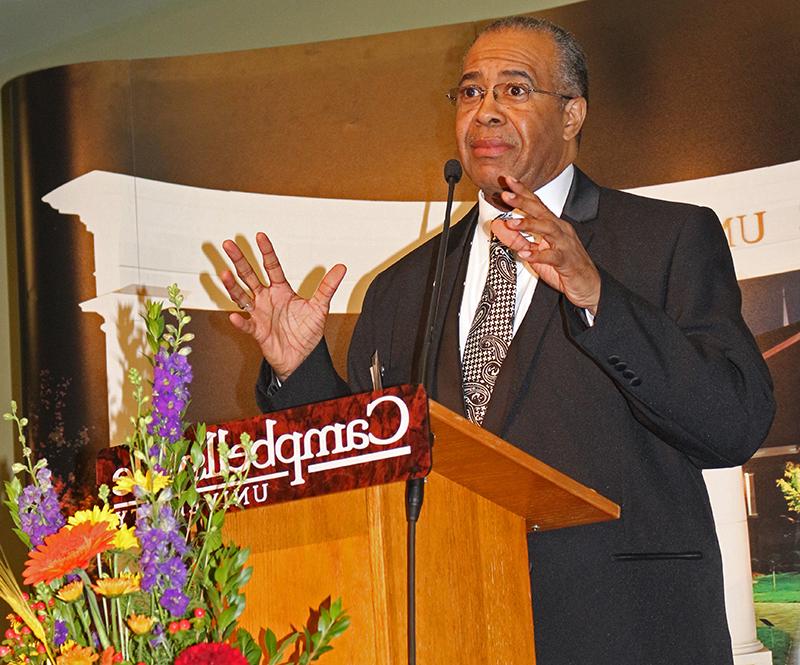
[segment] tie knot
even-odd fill
[[[490,256],[497,258],[503,258],[514,261],[509,249],[493,234],[492,234],[490,242]]]

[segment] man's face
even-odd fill
[[[582,122],[585,105],[582,99],[568,101],[545,94],[533,93],[525,103],[518,105],[504,105],[495,101],[491,89],[498,83],[517,82],[540,89],[560,93],[555,75],[558,60],[555,43],[549,34],[519,29],[510,29],[481,35],[465,57],[460,85],[473,84],[487,90],[482,102],[470,107],[456,109],[456,135],[461,161],[470,179],[490,198],[505,188],[499,176],[508,175],[515,177],[532,190],[536,190],[553,178],[569,163],[575,159],[577,148],[575,138]],[[582,105],[577,116],[571,106],[577,102]]]

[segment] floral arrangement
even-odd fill
[[[224,471],[223,482],[232,491],[199,495],[194,480],[204,463],[205,426],[199,425],[189,438],[184,417],[190,397],[191,367],[188,361],[193,334],[184,331],[191,318],[182,308],[183,297],[175,284],[168,289],[168,311],[175,323],[167,323],[162,302],[146,302],[144,315],[152,374],[152,385],[134,368],[128,373],[139,408],[131,419],[132,431],[126,442],[131,458],[131,474],[122,476],[113,489],[120,493],[132,492],[136,503],[134,524],[124,524],[111,507],[109,486],[100,486],[94,506],[65,516],[46,459],[35,460],[24,433],[28,419],[19,416],[15,402],[3,418],[16,424],[23,460],[13,466],[14,478],[6,484],[6,500],[17,535],[30,550],[22,578],[32,591],[22,592],[3,553],[0,559],[0,595],[13,610],[0,647],[0,663],[79,665],[122,663],[132,665],[182,665],[210,663],[221,665],[255,665],[264,659],[271,665],[279,665],[287,655],[291,662],[306,665],[332,649],[330,641],[343,633],[350,623],[339,599],[320,609],[316,625],[303,627],[279,641],[271,630],[266,630],[261,645],[237,623],[245,607],[244,588],[253,571],[245,565],[249,552],[223,540],[221,532],[226,512],[237,504],[237,490],[248,470]]]

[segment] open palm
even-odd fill
[[[238,329],[252,336],[278,379],[283,381],[303,362],[322,339],[331,300],[346,273],[346,267],[337,263],[323,278],[312,297],[308,299],[301,298],[288,283],[272,244],[266,234],[258,233],[256,238],[269,284],[263,284],[237,244],[229,239],[222,244],[224,250],[233,263],[239,281],[228,269],[221,274],[222,281],[232,300],[242,309],[249,313],[249,317],[236,313],[230,315],[230,321]]]

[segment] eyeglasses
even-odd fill
[[[512,106],[524,104],[530,99],[531,94],[535,93],[547,95],[566,100],[574,99],[574,97],[536,88],[524,83],[513,82],[495,84],[491,89],[495,101],[505,106]],[[486,95],[488,90],[477,85],[469,84],[450,89],[446,94],[451,103],[458,108],[466,108],[473,107],[481,103]]]

